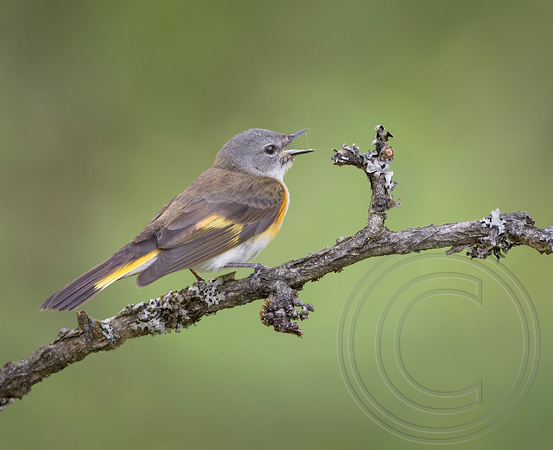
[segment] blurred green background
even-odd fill
[[[218,149],[234,134],[255,126],[289,133],[309,126],[311,130],[301,143],[318,151],[298,160],[286,178],[293,199],[281,232],[257,260],[271,266],[325,247],[365,226],[369,191],[362,174],[352,168],[331,166],[331,149],[347,141],[368,150],[375,124],[384,124],[394,135],[396,192],[403,205],[389,212],[388,228],[395,229],[482,218],[498,207],[503,212],[528,210],[541,228],[553,225],[553,212],[549,202],[553,193],[551,132],[553,128],[553,3],[548,1],[277,1],[4,1],[0,1],[0,99],[1,279],[0,364],[27,356],[41,345],[52,341],[60,328],[77,326],[74,313],[38,312],[38,306],[56,290],[124,245],[168,201],[210,165]],[[0,414],[1,448],[285,448],[422,448],[428,445],[402,439],[373,422],[349,396],[338,365],[337,339],[339,319],[351,291],[375,263],[372,259],[307,286],[299,298],[315,305],[316,312],[303,325],[304,339],[275,333],[258,322],[259,302],[205,318],[195,327],[176,334],[133,340],[114,352],[93,355],[34,387],[32,393]],[[450,389],[470,385],[486,374],[485,387],[504,376],[495,368],[516,360],[520,347],[516,321],[488,313],[485,320],[464,304],[445,300],[432,307],[429,303],[412,317],[406,335],[410,351],[407,365],[417,377]],[[459,449],[547,448],[553,438],[550,422],[553,397],[552,258],[519,247],[500,263],[513,272],[532,298],[541,326],[541,363],[529,394],[503,424],[483,436],[457,445]],[[85,306],[90,316],[109,318],[129,302],[143,301],[192,283],[192,275],[181,271],[138,291],[132,278],[115,284]],[[374,309],[362,317],[379,317],[383,299],[374,298]],[[501,296],[484,298],[490,304],[501,304]],[[496,345],[488,356],[481,353],[491,341]],[[373,347],[371,334],[366,337],[367,350]]]

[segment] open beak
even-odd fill
[[[309,153],[315,151],[314,149],[285,149],[281,152],[286,156],[294,157],[301,154]],[[289,139],[288,145],[289,144],[297,138],[309,130],[310,129],[304,129],[297,132],[293,133],[287,135]]]

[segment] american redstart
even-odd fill
[[[199,176],[188,188],[165,205],[133,240],[103,262],[82,275],[51,296],[41,305],[41,309],[64,310],[74,309],[117,280],[137,274],[137,287],[145,286],[170,273],[185,269],[212,271],[228,267],[243,267],[259,269],[260,264],[248,264],[274,237],[280,228],[289,204],[289,192],[283,181],[283,176],[294,160],[295,156],[313,151],[312,149],[286,149],[287,145],[308,129],[289,134],[283,134],[263,129],[250,129],[231,138],[218,153],[212,167]]]

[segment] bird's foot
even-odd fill
[[[229,263],[224,266],[226,268],[247,268],[254,269],[253,273],[250,277],[250,286],[253,291],[258,287],[259,283],[259,272],[263,269],[269,269],[269,267],[259,263]]]
[[[197,282],[205,282],[205,279],[198,274],[197,272],[190,268],[191,273],[194,275],[197,280]]]

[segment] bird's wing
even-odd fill
[[[204,262],[225,252],[268,230],[275,222],[279,222],[286,211],[287,201],[287,192],[285,186],[278,180],[266,177],[254,177],[234,172],[226,172],[223,183],[225,189],[221,189],[221,177],[208,177],[201,178],[182,194],[177,197],[156,216],[146,229],[155,235],[157,246],[161,251],[154,262],[139,274],[137,281],[138,286],[144,286],[167,274],[183,269],[197,266]]]

